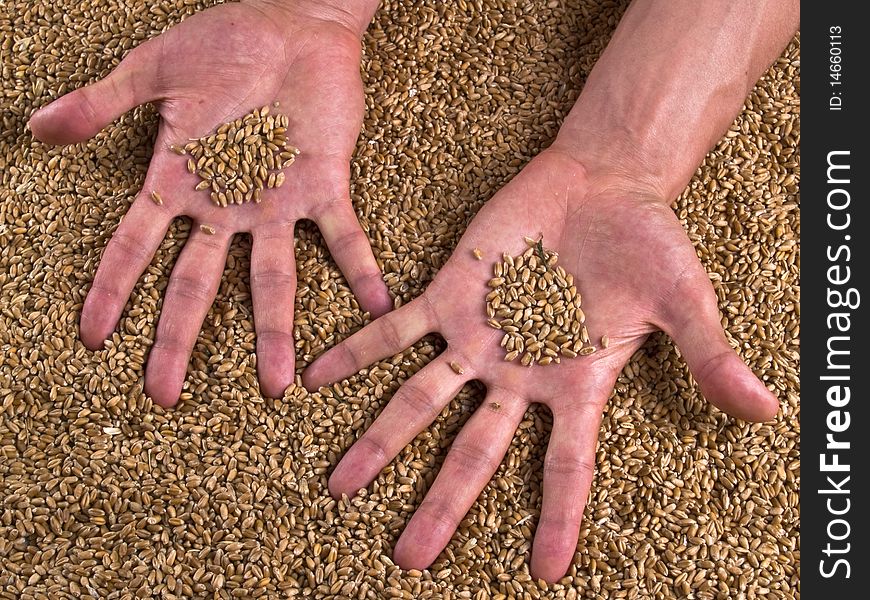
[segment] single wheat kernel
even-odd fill
[[[161,196],[156,190],[152,190],[150,193],[150,197],[151,199],[156,205],[161,206],[163,205],[163,200]]]
[[[216,229],[213,226],[205,224],[201,224],[200,226],[200,230],[204,233],[209,235],[213,235],[216,233]]]
[[[473,256],[478,260],[482,260],[483,256],[483,255],[482,251],[478,248],[474,248],[473,251]]]
[[[459,374],[463,374],[464,370],[462,366],[458,363],[453,361],[450,362],[450,367],[455,373]]]
[[[609,345],[610,341],[609,336],[605,334],[606,335],[602,335],[600,341],[600,345],[602,349],[606,349]]]

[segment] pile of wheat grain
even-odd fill
[[[257,391],[249,278],[249,239],[236,238],[218,296],[198,339],[179,408],[164,411],[142,394],[143,370],[171,266],[189,232],[189,222],[177,221],[134,291],[115,334],[103,351],[89,352],[78,339],[77,319],[102,251],[144,179],[158,120],[152,107],[133,110],[86,144],[51,148],[34,140],[24,124],[33,111],[66,92],[106,75],[131,48],[211,3],[192,0],[7,1],[0,9],[0,294],[0,598],[409,598],[663,598],[738,599],[799,597],[799,354],[799,40],[795,40],[757,86],[728,133],[707,158],[674,206],[716,286],[728,334],[744,358],[783,402],[775,423],[751,425],[728,418],[702,400],[678,352],[664,335],[654,335],[624,369],[604,416],[591,495],[573,564],[559,584],[535,582],[527,568],[541,497],[542,464],[551,419],[544,407],[530,408],[501,467],[430,570],[403,572],[388,558],[395,540],[430,485],[457,431],[483,397],[481,387],[471,384],[374,482],[365,495],[342,504],[327,496],[327,474],[402,382],[437,355],[443,343],[430,338],[320,394],[293,388],[280,400],[264,400]],[[446,260],[480,205],[552,140],[627,3],[587,0],[458,2],[387,0],[366,34],[363,66],[367,110],[352,169],[352,198],[392,292],[402,304],[419,294]],[[300,226],[297,235],[299,286],[295,305],[299,369],[366,321],[314,228]]]
[[[504,253],[502,260],[494,264],[493,277],[487,284],[493,290],[487,293],[485,307],[489,326],[504,331],[500,344],[505,350],[504,360],[509,362],[517,359],[522,366],[560,364],[562,357],[572,358],[591,355],[598,348],[592,344],[585,322],[587,317],[581,307],[582,296],[575,284],[573,275],[557,264],[558,254],[545,248],[542,241],[526,237],[527,248],[519,257]],[[605,334],[600,339],[600,347],[606,348],[610,338]],[[475,257],[481,252],[475,248]]]

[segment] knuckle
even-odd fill
[[[355,447],[359,451],[371,457],[372,461],[380,465],[388,463],[391,458],[384,443],[378,439],[375,434],[366,434],[357,441]]]
[[[286,219],[276,218],[276,220],[259,226],[253,229],[255,247],[258,243],[269,246],[273,246],[277,244],[287,244],[291,249],[293,245],[292,233],[294,225],[294,221]]]
[[[203,280],[183,275],[171,275],[169,285],[167,291],[167,303],[171,303],[170,299],[174,297],[190,299],[200,303],[210,303],[212,295],[211,286]]]
[[[100,114],[91,97],[93,91],[88,87],[80,89],[79,100],[77,107],[84,121],[90,124],[96,122],[100,119]]]
[[[356,268],[352,269],[350,273],[345,273],[350,283],[358,288],[371,282],[383,285],[384,283],[383,276],[379,269],[375,266],[365,265],[358,265]]]
[[[392,317],[392,314],[388,314],[377,321],[380,322],[379,333],[386,343],[389,350],[394,353],[404,350],[402,341],[402,337]]]
[[[258,343],[265,343],[279,345],[283,345],[293,349],[294,341],[293,333],[272,329],[267,329],[265,330],[260,330],[256,332]]]
[[[732,357],[733,351],[729,348],[714,353],[710,356],[704,358],[695,369],[692,369],[694,378],[699,382],[703,382],[710,378],[720,368],[726,364],[728,358]]]
[[[419,302],[419,309],[428,326],[433,327],[437,326],[440,322],[437,307],[434,300],[428,292],[428,288],[424,293],[415,300],[415,302]]]
[[[484,472],[493,472],[498,468],[500,461],[484,448],[470,443],[457,440],[453,445],[449,454],[450,458],[454,461],[461,471],[471,473]]]
[[[152,353],[161,354],[165,354],[170,356],[185,355],[187,351],[184,345],[177,339],[165,332],[159,332],[152,346]]]
[[[268,269],[251,274],[250,278],[252,287],[258,287],[267,290],[277,290],[281,288],[290,288],[290,291],[294,291],[296,283],[296,276],[295,272],[283,271],[276,269]]]
[[[545,459],[544,468],[546,473],[560,478],[581,479],[591,479],[594,472],[594,465],[592,461],[584,457],[569,455],[563,455],[547,456]]]
[[[404,384],[394,398],[394,400],[405,403],[415,413],[422,415],[428,419],[433,419],[440,412],[440,408],[433,402],[429,394],[423,389],[414,384],[409,381]]]
[[[576,418],[592,421],[601,419],[605,407],[608,401],[610,391],[614,385],[606,381],[599,381],[594,377],[590,377],[588,383],[590,396],[581,398],[560,396],[549,399],[549,405],[562,410],[559,412],[569,412]]]
[[[91,299],[90,302],[106,301],[113,302],[119,300],[122,293],[118,286],[112,286],[113,280],[106,278],[96,277],[93,282],[89,291],[88,295]]]
[[[355,372],[362,368],[368,364],[366,353],[363,348],[357,348],[352,337],[337,345],[332,352],[342,352],[339,363],[345,366],[345,370],[349,372]]]
[[[357,281],[380,275],[380,271],[375,263],[368,240],[361,230],[357,228],[353,228],[329,241],[330,253],[340,266],[343,273],[350,280]]]
[[[139,264],[150,262],[151,256],[144,246],[141,240],[119,228],[113,235],[107,247],[106,253],[119,255],[131,262]]]
[[[454,506],[445,499],[437,495],[430,493],[422,502],[417,511],[432,521],[437,525],[436,529],[447,528],[455,528],[461,519],[463,515],[457,515]]]
[[[368,247],[368,242],[359,226],[352,225],[341,229],[334,237],[333,242],[333,246],[338,249],[345,249],[352,250],[354,246],[358,246],[364,243]]]
[[[335,182],[333,178],[327,178],[319,181],[318,183],[324,186],[324,195],[312,205],[309,212],[312,218],[318,223],[318,227],[322,229],[320,222],[339,218],[350,202],[346,197],[346,187],[342,186]]]
[[[196,233],[189,238],[186,244],[192,248],[198,246],[212,253],[223,253],[225,250],[229,240],[221,235],[206,235],[202,234],[197,231]]]

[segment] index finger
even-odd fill
[[[424,294],[408,304],[379,318],[316,359],[303,373],[303,385],[310,391],[316,390],[320,387],[353,374],[371,363],[402,352],[419,339],[437,328],[437,318],[428,298]]]
[[[83,305],[80,321],[80,335],[85,346],[92,350],[99,349],[114,329],[137,281],[152,260],[174,216],[166,206],[158,205],[149,198],[150,191],[142,191],[134,202],[111,238],[100,261],[94,280]]]

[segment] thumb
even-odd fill
[[[685,279],[674,295],[668,310],[669,317],[662,328],[674,341],[681,351],[692,374],[706,399],[728,414],[747,421],[764,421],[772,419],[779,409],[779,401],[754,374],[729,344],[722,329],[715,293],[705,273],[695,278]]]
[[[29,125],[36,138],[49,144],[69,144],[82,141],[93,136],[128,110],[155,98],[154,80],[153,73],[155,68],[153,44],[146,42],[131,51],[108,76],[92,84],[69,93],[42,108],[31,116]]]

